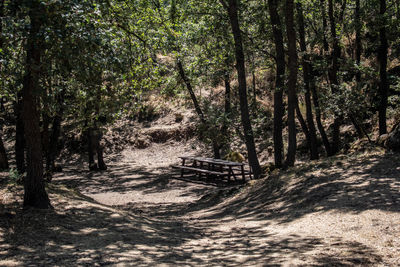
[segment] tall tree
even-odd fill
[[[296,150],[297,145],[296,142],[296,131],[295,116],[295,112],[297,101],[296,87],[297,79],[297,70],[298,68],[296,42],[296,33],[294,27],[294,0],[286,0],[285,15],[286,30],[288,43],[288,66],[289,74],[287,87],[288,93],[288,130],[289,134],[288,141],[288,151],[286,161],[286,166],[293,166],[295,162]]]
[[[313,117],[312,105],[311,101],[310,76],[310,65],[309,61],[310,61],[307,51],[306,43],[305,38],[305,29],[303,11],[302,5],[299,1],[296,5],[297,13],[297,17],[299,33],[300,41],[300,49],[303,55],[301,60],[303,75],[305,93],[306,115],[306,119],[309,133],[310,145],[310,159],[318,159],[319,157],[317,142],[316,130]]]
[[[380,78],[379,89],[379,105],[378,109],[379,115],[379,134],[381,135],[387,133],[386,112],[387,114],[388,96],[389,86],[387,76],[388,49],[388,42],[386,34],[386,5],[386,0],[379,0],[379,16],[380,20],[379,32],[380,45],[378,49],[379,73]]]
[[[282,27],[278,12],[278,0],[268,0],[268,4],[269,8],[271,24],[272,26],[275,46],[276,60],[276,76],[275,80],[274,101],[274,126],[273,130],[274,150],[274,158],[275,166],[278,168],[282,167],[283,155],[283,139],[282,135],[283,123],[283,93],[284,85],[285,65],[284,42],[283,40]]]
[[[338,95],[338,90],[339,82],[338,78],[339,60],[341,56],[341,50],[337,34],[336,23],[334,12],[333,0],[328,0],[328,14],[330,25],[330,30],[332,42],[333,49],[331,55],[331,66],[329,70],[329,77],[331,85],[331,90],[333,95]],[[334,112],[334,121],[332,127],[332,144],[331,149],[333,153],[337,153],[340,147],[340,120],[339,115]]]
[[[2,122],[0,117],[0,170],[7,169],[8,169],[8,161],[6,152],[2,138],[3,138],[3,127]],[[4,0],[1,0],[0,3],[0,51],[0,56],[3,52],[3,36],[2,38],[3,31],[2,26],[3,22],[2,19],[4,16]],[[2,69],[2,64],[0,61],[0,72]]]
[[[16,131],[15,136],[15,142],[14,146],[15,150],[16,166],[19,173],[22,174],[24,173],[26,168],[25,163],[25,145],[24,128],[24,124],[23,120],[22,115],[23,104],[22,91],[19,90],[16,95],[17,95],[14,105],[14,111],[16,120],[15,131]]]
[[[245,60],[244,56],[242,39],[241,34],[239,22],[238,9],[239,0],[228,0],[228,3],[224,0],[219,0],[224,7],[228,13],[235,44],[236,67],[237,71],[239,86],[239,100],[240,104],[241,118],[248,155],[249,163],[253,171],[255,179],[261,175],[261,168],[258,159],[256,151],[253,132],[250,117],[247,96],[246,76],[245,65]]]
[[[38,108],[39,81],[41,57],[41,45],[42,41],[41,30],[44,13],[41,2],[36,0],[30,2],[29,10],[30,26],[27,42],[26,69],[22,90],[23,96],[23,118],[27,151],[27,175],[24,181],[24,206],[29,206],[46,209],[52,207],[45,188],[43,176],[42,150],[40,128],[39,124],[40,118],[40,114]]]

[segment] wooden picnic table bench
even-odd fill
[[[248,175],[250,180],[252,178],[252,174],[251,169],[247,170],[245,168],[246,163],[235,162],[219,159],[208,158],[187,156],[178,157],[182,160],[182,165],[173,165],[172,168],[177,168],[181,170],[181,177],[184,177],[185,171],[189,171],[186,173],[195,173],[201,178],[204,173],[208,179],[212,176],[221,177],[221,178],[226,177],[229,182],[232,177],[236,181],[238,176],[240,176],[244,182],[246,179],[246,175]]]

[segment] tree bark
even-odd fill
[[[16,165],[18,173],[22,174],[24,173],[26,169],[25,160],[25,145],[24,128],[24,124],[22,116],[23,102],[22,95],[22,91],[17,92],[17,98],[14,106],[14,110],[16,119],[15,152],[16,161]]]
[[[3,126],[1,120],[0,121],[0,170],[4,170],[9,168],[6,150],[5,149],[3,141],[3,132],[2,128]],[[0,0],[0,18],[4,18],[4,0]],[[2,25],[2,21],[0,21],[0,50],[4,49],[3,48]],[[1,104],[1,108],[0,112],[4,112],[4,105],[3,100],[2,98]],[[2,69],[2,65],[0,61],[0,72]],[[1,50],[0,55],[3,54]]]
[[[198,115],[202,121],[205,120],[204,115],[198,102],[192,86],[188,78],[185,73],[183,66],[180,60],[178,60],[177,63],[177,65],[179,73],[187,88],[190,96],[195,108],[195,110]]]
[[[298,103],[298,99],[296,102],[296,116],[299,122],[306,139],[307,146],[310,151],[312,146],[311,142],[310,133],[308,127],[300,110],[299,104]]]
[[[387,58],[388,50],[388,42],[386,34],[386,21],[385,17],[386,9],[386,0],[380,0],[379,5],[380,3],[380,11],[379,13],[381,21],[379,32],[380,45],[378,50],[379,72],[380,79],[379,88],[379,105],[378,109],[379,119],[379,134],[382,135],[387,133],[386,113],[387,113],[388,97],[389,86],[387,78],[387,66],[388,56]]]
[[[41,56],[40,39],[39,34],[41,26],[41,21],[42,13],[39,9],[40,5],[39,1],[34,1],[29,12],[31,25],[27,42],[26,73],[24,79],[22,93],[23,91],[23,117],[27,150],[27,175],[24,180],[24,207],[30,206],[44,209],[51,208],[50,201],[46,192],[43,176],[43,170],[42,153],[40,129],[39,123],[40,117],[38,107],[39,77],[40,71],[39,69]]]
[[[46,165],[47,170],[52,172],[56,171],[55,165],[55,161],[59,153],[58,142],[61,132],[61,124],[64,111],[64,105],[65,89],[63,88],[59,95],[57,97],[57,104],[59,108],[58,112],[56,114],[53,119],[52,125],[52,129],[50,137],[48,155]]]
[[[97,132],[97,139],[96,148],[97,158],[98,166],[99,170],[107,170],[107,167],[104,161],[104,154],[103,156],[104,149],[101,143],[102,134],[100,129],[98,129]]]
[[[6,150],[2,139],[3,134],[2,125],[0,125],[0,170],[7,170],[9,168],[7,156]]]
[[[274,127],[273,131],[274,149],[274,160],[276,168],[281,168],[283,160],[283,139],[282,135],[283,125],[283,91],[284,85],[285,65],[284,44],[283,40],[282,27],[278,12],[277,13],[278,0],[268,0],[269,9],[270,13],[270,17],[272,26],[275,45],[276,57],[276,75],[274,95]]]
[[[96,148],[97,150],[96,141],[94,135],[94,131],[93,127],[89,126],[89,127],[87,130],[87,138],[88,152],[88,156],[89,170],[92,171],[96,171],[98,170],[98,166],[95,161],[94,159]]]
[[[294,166],[296,154],[296,132],[295,115],[295,111],[297,100],[296,89],[298,64],[297,60],[296,39],[296,33],[294,27],[294,0],[286,0],[285,17],[286,15],[286,28],[288,43],[288,66],[289,74],[287,87],[288,89],[288,130],[289,134],[288,141],[288,152],[286,160],[286,166]]]
[[[337,94],[338,92],[337,86],[339,85],[337,75],[339,64],[338,60],[339,60],[341,54],[341,50],[339,44],[336,32],[336,24],[334,15],[333,4],[333,0],[328,0],[328,14],[330,22],[330,27],[331,35],[333,46],[331,57],[332,63],[331,67],[329,71],[329,77],[331,84],[331,90],[333,95]],[[340,119],[338,114],[334,114],[334,120],[332,130],[332,144],[331,149],[332,153],[336,154],[339,150],[341,145],[340,142]]]
[[[247,96],[245,62],[241,33],[239,24],[238,11],[238,0],[229,0],[228,5],[222,0],[220,1],[227,9],[230,22],[234,39],[235,46],[236,66],[238,76],[239,88],[239,94],[241,117],[245,140],[246,145],[248,154],[249,163],[252,169],[255,178],[258,178],[261,174],[261,168],[258,159],[256,151],[253,132],[250,119],[248,103]]]
[[[224,109],[225,115],[229,120],[231,117],[231,93],[230,78],[228,73],[227,72],[224,76],[225,93],[224,100]],[[224,122],[221,129],[222,135],[227,138],[222,139],[224,140],[223,144],[220,145],[220,147],[219,151],[227,152],[230,150],[230,146],[228,138],[229,134],[228,132],[229,126],[228,121],[224,120]]]
[[[225,107],[225,112],[229,117],[229,115],[231,112],[231,92],[230,79],[228,74],[225,74],[224,78],[225,92],[225,102],[224,109]]]
[[[321,110],[319,102],[319,97],[317,92],[313,73],[312,66],[309,67],[311,68],[310,75],[311,73],[310,82],[311,80],[310,87],[314,106],[315,110],[317,127],[321,136],[322,141],[324,145],[327,156],[332,156],[333,154],[331,148],[331,146],[326,133],[324,127],[322,123],[321,112]]]
[[[326,13],[325,4],[325,0],[320,0],[321,14],[323,22],[322,28],[323,34],[323,51],[328,52],[329,50],[329,44],[326,37],[327,31],[327,26]]]
[[[43,153],[46,159],[46,161],[49,156],[50,140],[50,136],[49,129],[51,117],[47,114],[48,105],[46,104],[44,104],[44,110],[42,110],[42,132],[41,130],[42,147]],[[47,100],[42,100],[45,101]]]
[[[361,38],[361,31],[362,27],[360,19],[360,0],[356,0],[355,15],[355,25],[356,31],[355,42],[356,46],[355,53],[355,58],[357,66],[360,66],[362,49]],[[359,87],[359,84],[361,80],[361,72],[357,69],[355,78],[356,76],[357,87]]]
[[[301,3],[297,3],[296,7],[297,7],[298,24],[299,30],[300,44],[300,48],[303,53],[302,61],[303,73],[303,78],[305,90],[306,117],[309,132],[310,144],[310,159],[314,160],[319,158],[316,130],[313,117],[311,98],[310,81],[310,69],[309,56],[307,55],[307,51],[305,39],[305,28],[304,24],[303,11]]]

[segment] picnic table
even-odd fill
[[[252,173],[250,168],[247,170],[245,167],[246,163],[235,162],[219,159],[199,157],[185,156],[181,156],[180,159],[182,160],[181,165],[174,165],[171,167],[177,168],[181,170],[181,177],[183,177],[185,173],[196,173],[200,179],[204,175],[208,178],[214,177],[218,177],[222,178],[226,177],[229,182],[233,178],[236,182],[238,176],[242,178],[242,182],[246,180],[246,175],[248,175],[250,180],[252,177]]]

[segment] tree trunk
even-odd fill
[[[275,44],[276,56],[276,75],[274,95],[274,128],[273,132],[274,148],[274,160],[276,168],[281,168],[283,159],[283,139],[282,135],[283,123],[283,90],[284,86],[285,66],[284,44],[283,41],[282,27],[277,10],[277,6],[278,4],[277,0],[268,0],[269,9]]]
[[[41,138],[39,122],[40,118],[38,107],[39,77],[40,68],[39,70],[41,56],[39,34],[41,23],[40,18],[42,15],[39,9],[40,5],[39,1],[33,1],[29,14],[31,25],[29,35],[27,42],[27,53],[26,72],[23,85],[23,116],[25,135],[27,150],[27,175],[24,180],[24,207],[29,206],[46,209],[51,207],[50,201],[46,192],[43,176],[43,168],[42,155]]]
[[[333,95],[337,94],[338,91],[337,86],[339,85],[337,75],[339,65],[338,61],[340,57],[341,51],[336,33],[336,24],[334,15],[333,4],[333,0],[328,0],[328,14],[330,22],[330,26],[331,36],[333,44],[333,49],[331,57],[332,65],[329,71],[329,77],[331,84],[331,90]],[[334,120],[332,130],[332,142],[331,151],[335,154],[339,151],[340,147],[340,119],[338,114],[334,114]]]
[[[303,76],[305,91],[306,116],[309,133],[310,141],[310,159],[319,159],[316,130],[313,117],[311,98],[310,87],[310,69],[309,56],[307,55],[307,51],[305,39],[305,28],[304,24],[303,11],[301,3],[297,3],[298,27],[299,27],[300,45],[301,50],[303,53],[302,62],[303,72]]]
[[[41,134],[42,144],[42,148],[46,161],[49,156],[50,140],[49,125],[50,127],[50,118],[48,115],[46,110],[47,109],[46,104],[44,104],[44,108],[45,110],[42,111],[42,130]]]
[[[327,25],[325,4],[325,0],[320,0],[321,10],[321,14],[323,22],[322,28],[323,34],[323,51],[328,52],[329,50],[329,45],[326,37],[327,35]]]
[[[97,151],[98,166],[99,170],[107,170],[107,167],[104,161],[103,154],[103,149],[104,151],[103,147],[100,142],[99,142],[97,146],[97,148],[96,153]]]
[[[301,112],[299,107],[298,100],[296,102],[296,116],[299,122],[306,139],[307,146],[310,151],[312,146],[311,142],[310,133],[307,125]]]
[[[99,125],[102,121],[103,120],[99,120],[100,112],[100,104],[102,100],[101,97],[101,92],[99,87],[98,86],[97,90],[95,108],[97,119],[98,120],[94,122],[95,128],[95,133],[94,131],[95,137],[95,142],[97,157],[97,162],[99,170],[107,170],[107,167],[104,161],[103,152],[104,151],[103,147],[101,143],[101,140],[103,136],[102,132],[101,125]]]
[[[379,90],[379,106],[378,110],[379,116],[379,134],[382,135],[387,133],[386,115],[388,102],[388,92],[389,86],[387,78],[387,66],[388,56],[387,58],[388,50],[388,42],[386,34],[386,21],[385,17],[386,9],[386,0],[380,0],[380,10],[379,14],[381,19],[380,23],[381,23],[379,31],[380,45],[378,50],[379,72],[380,77]]]
[[[360,0],[356,0],[355,15],[355,25],[356,31],[355,42],[356,46],[355,53],[355,58],[357,66],[360,66],[362,49],[361,38],[361,31],[362,27],[360,19]],[[356,77],[357,87],[359,87],[359,84],[361,80],[361,73],[358,69],[356,72]]]
[[[229,74],[226,73],[224,77],[225,92],[224,103],[224,107],[225,115],[229,120],[231,117],[231,92],[230,79]],[[230,146],[228,138],[229,134],[228,132],[229,126],[228,120],[227,122],[225,119],[221,130],[222,134],[225,138],[224,137],[224,142],[220,147],[219,151],[222,151],[221,150],[225,153],[229,151],[230,150]]]
[[[2,125],[0,125],[0,170],[7,170],[9,167],[8,162],[7,155],[4,144],[2,139],[3,133],[2,129]]]
[[[296,39],[296,33],[294,27],[294,0],[286,0],[285,17],[286,15],[286,28],[288,43],[288,66],[289,74],[287,87],[288,89],[288,130],[289,134],[288,143],[288,152],[286,160],[286,166],[294,166],[296,154],[296,135],[295,112],[297,100],[296,90],[297,74],[298,64],[297,60]]]
[[[310,78],[311,83],[310,84],[313,101],[316,117],[317,127],[321,136],[322,141],[324,145],[327,156],[332,156],[333,154],[331,148],[331,146],[324,128],[321,117],[321,111],[319,103],[319,99],[318,94],[316,88],[315,82],[312,75],[311,80]],[[312,69],[310,73],[313,73]]]
[[[14,106],[14,110],[16,119],[16,125],[15,146],[15,150],[16,164],[17,170],[19,174],[23,174],[24,173],[26,169],[25,162],[25,145],[24,128],[24,124],[22,116],[23,99],[22,98],[22,91],[17,92],[17,98],[16,102]]]
[[[3,126],[1,120],[0,123],[0,170],[4,170],[9,168],[8,162],[7,155],[2,138],[3,134],[2,128]],[[3,46],[2,27],[2,23],[0,20],[0,56],[2,53]],[[0,18],[4,18],[4,0],[0,0]],[[3,99],[1,96],[1,108],[0,112],[4,112],[5,111],[4,106]],[[0,61],[0,72],[2,69],[2,64]]]
[[[258,159],[256,151],[252,127],[251,124],[247,96],[246,79],[245,66],[245,62],[241,33],[239,24],[238,11],[238,0],[229,0],[227,6],[223,0],[220,0],[227,9],[234,38],[235,45],[236,67],[238,76],[239,90],[239,94],[241,117],[245,140],[246,145],[248,154],[249,163],[256,179],[261,175],[261,168]]]
[[[206,124],[206,120],[204,115],[198,102],[197,99],[196,95],[194,93],[193,88],[190,82],[190,81],[186,75],[182,64],[180,60],[178,60],[177,63],[178,70],[182,79],[184,82],[187,88],[195,108],[196,112],[198,115],[200,119],[203,124]],[[216,140],[212,140],[212,144],[214,156],[214,158],[218,159],[221,158],[220,151],[220,147]]]
[[[225,90],[225,106],[224,104],[225,109],[225,113],[229,116],[229,115],[231,112],[231,92],[230,79],[228,74],[225,74],[224,80]]]
[[[52,172],[56,171],[55,165],[55,161],[59,153],[58,142],[61,132],[61,124],[64,111],[64,105],[65,89],[63,88],[61,92],[57,97],[57,103],[59,107],[59,109],[55,116],[54,116],[52,124],[52,129],[50,137],[49,148],[46,166],[47,170]]]
[[[88,157],[89,169],[90,171],[94,171],[98,170],[98,166],[95,161],[94,158],[95,154],[94,154],[97,148],[96,143],[94,136],[94,131],[93,127],[90,126],[87,130],[87,139]]]
[[[188,78],[185,73],[183,66],[180,60],[178,60],[177,63],[178,70],[182,79],[184,82],[188,90],[190,96],[194,105],[195,109],[196,112],[202,121],[205,120],[204,115],[198,102],[197,99],[196,95],[195,95],[191,84]]]

